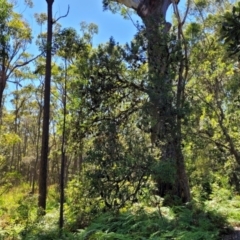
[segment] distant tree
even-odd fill
[[[68,65],[70,61],[74,59],[74,56],[78,53],[81,48],[81,42],[79,37],[76,31],[71,28],[66,29],[62,29],[59,33],[55,35],[55,42],[58,46],[58,55],[63,59],[64,63],[64,68],[62,92],[62,99],[63,113],[62,132],[61,155],[61,161],[60,184],[60,209],[59,226],[61,230],[63,228],[64,220],[63,216],[64,212],[64,195],[65,179],[66,173],[65,175],[66,163],[66,151],[67,143],[66,128],[67,106],[67,91],[68,69]]]

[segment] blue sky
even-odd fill
[[[84,21],[88,23],[94,23],[98,25],[99,31],[98,35],[95,36],[93,40],[94,45],[108,41],[112,35],[116,41],[122,44],[131,41],[136,31],[134,24],[130,20],[126,20],[119,14],[114,14],[109,11],[103,11],[102,0],[70,0],[66,1],[60,0],[55,0],[53,6],[53,13],[56,18],[66,14],[68,3],[70,7],[69,15],[65,18],[62,19],[58,22],[64,27],[72,27],[78,30],[80,22]],[[33,30],[33,35],[38,35],[41,29],[35,22],[34,17],[34,13],[41,13],[46,12],[47,8],[47,4],[45,0],[33,0],[35,6],[31,9],[26,9],[24,4],[24,0],[17,0],[19,7],[15,10],[21,12],[26,20],[28,21]],[[132,15],[134,21],[140,20],[136,14]],[[171,18],[172,13],[172,7],[170,6],[168,18]],[[182,0],[181,2],[186,2]]]
[[[130,20],[126,20],[119,14],[114,14],[109,11],[103,11],[102,2],[101,0],[71,0],[67,1],[59,0],[55,0],[53,6],[53,14],[55,18],[66,14],[68,3],[70,7],[70,12],[66,18],[62,18],[59,22],[63,27],[72,27],[79,30],[80,22],[84,21],[87,23],[93,23],[97,24],[99,29],[99,33],[94,38],[94,45],[108,41],[112,35],[116,41],[122,44],[131,40],[136,32],[136,29],[133,24]],[[33,35],[38,35],[41,29],[35,22],[34,17],[34,13],[39,13],[46,12],[47,4],[45,0],[33,0],[35,6],[31,9],[26,9],[24,5],[24,0],[18,0],[18,8],[15,10],[20,12],[29,23],[33,30]],[[139,19],[135,14],[133,17],[135,22]]]

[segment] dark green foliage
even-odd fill
[[[168,212],[167,208],[161,208],[161,215],[157,209],[148,210],[137,206],[133,206],[132,211],[126,212],[116,215],[110,214],[108,213],[103,215],[93,222],[85,231],[81,231],[80,236],[84,239],[127,239],[131,240],[144,239],[190,239],[199,240],[218,239],[218,222],[220,222],[222,227],[224,227],[225,221],[221,216],[214,215],[214,213],[208,212],[193,206],[185,206],[173,208],[173,211]]]
[[[224,41],[224,43],[228,45],[228,50],[231,56],[232,55],[237,55],[239,59],[240,47],[240,2],[235,6],[233,6],[231,14],[230,12],[226,12],[223,18],[223,20],[221,32],[221,37]]]
[[[131,62],[133,57],[130,55],[129,51],[115,42],[113,38],[111,38],[108,44],[98,46],[98,48],[87,55],[84,55],[84,59],[79,59],[77,63],[79,78],[72,83],[72,97],[81,99],[78,106],[74,107],[78,109],[73,109],[73,113],[76,117],[73,118],[74,130],[72,128],[74,141],[78,141],[83,136],[88,136],[92,134],[96,135],[98,131],[98,125],[103,120],[112,120],[121,124],[126,121],[134,113],[138,111],[146,100],[146,95],[142,93],[144,81],[140,82],[140,76],[146,72],[145,68],[138,72],[140,73],[128,70],[133,65]],[[137,64],[141,67],[140,63]]]
[[[144,189],[149,187],[148,182],[151,172],[151,167],[154,163],[154,159],[149,152],[148,148],[144,146],[144,141],[137,132],[134,133],[128,126],[126,127],[117,126],[115,122],[106,123],[106,125],[102,125],[97,137],[94,142],[93,148],[88,152],[85,160],[87,164],[87,168],[86,175],[90,178],[91,186],[89,191],[91,195],[101,198],[104,201],[105,209],[118,209],[130,203],[138,202],[141,193],[143,194]],[[122,136],[118,133],[122,130],[126,136]]]
[[[158,161],[152,167],[152,171],[155,177],[161,178],[162,181],[166,183],[174,183],[176,175],[176,170],[174,162],[168,161],[170,162]]]

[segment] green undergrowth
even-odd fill
[[[58,197],[58,190],[56,186],[52,186],[49,190],[47,212],[45,216],[41,217],[37,217],[37,195],[28,194],[29,186],[23,185],[20,187],[14,188],[0,196],[0,239],[7,240],[29,239],[38,240],[63,239],[100,240],[109,239],[113,240],[122,239],[126,240],[155,239],[180,239],[187,240],[191,239],[196,240],[220,239],[220,235],[229,229],[229,222],[234,226],[239,225],[240,219],[240,196],[233,197],[224,190],[218,191],[215,196],[211,196],[211,200],[201,201],[195,200],[191,203],[181,206],[175,206],[169,207],[158,205],[150,204],[146,201],[136,203],[131,206],[123,208],[116,212],[108,211],[95,213],[97,207],[92,204],[93,210],[88,207],[85,213],[82,212],[86,203],[76,202],[80,211],[75,210],[74,214],[68,210],[74,208],[66,201],[65,210],[65,227],[60,234],[58,226],[59,210]],[[82,225],[84,221],[89,223],[86,226]],[[87,222],[84,218],[88,217]],[[88,213],[92,216],[90,219]]]
[[[205,212],[199,208],[190,204],[187,206],[176,206],[171,208],[165,207],[157,208],[149,207],[145,207],[138,204],[132,207],[132,209],[122,213],[116,214],[106,213],[102,215],[97,219],[85,230],[81,230],[79,235],[80,239],[123,239],[127,240],[154,239],[206,239],[218,239],[219,233],[220,233],[218,224],[214,224],[221,222],[224,226],[225,220],[219,215],[215,214],[215,212],[207,211]]]
[[[217,193],[213,195],[211,200],[205,201],[205,204],[209,210],[214,211],[223,216],[228,222],[231,226],[235,227],[239,227],[240,225],[240,195],[235,194],[230,191],[226,189],[218,189]]]

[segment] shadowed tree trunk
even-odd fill
[[[49,129],[50,107],[50,100],[51,78],[51,66],[52,34],[52,28],[53,24],[52,15],[52,7],[54,0],[46,0],[47,2],[48,13],[47,28],[47,35],[46,58],[45,80],[44,99],[44,104],[43,119],[42,136],[42,140],[41,157],[39,167],[39,190],[38,207],[44,210],[40,213],[45,213],[46,206],[47,188],[47,179],[48,159],[49,137]]]
[[[6,60],[5,51],[3,48],[2,53],[2,60],[0,74],[0,122],[1,124],[2,116],[3,100],[3,94],[6,84],[7,79],[6,72],[6,66],[5,68]]]
[[[146,32],[146,36],[148,40],[148,50],[149,84],[149,88],[148,92],[150,101],[149,100],[148,112],[152,117],[151,139],[153,144],[157,144],[160,148],[161,154],[160,160],[169,164],[175,168],[175,175],[172,176],[175,180],[171,182],[164,182],[159,173],[156,177],[158,191],[159,195],[164,196],[168,194],[172,196],[178,196],[184,202],[190,201],[190,191],[181,146],[181,120],[177,113],[181,107],[180,100],[183,90],[181,84],[178,87],[176,96],[178,96],[174,103],[173,89],[173,85],[170,72],[169,63],[170,65],[168,46],[167,42],[168,32],[171,28],[171,24],[166,22],[165,18],[168,7],[172,4],[172,0],[118,0],[117,2],[121,3],[128,7],[135,9],[145,25]]]

